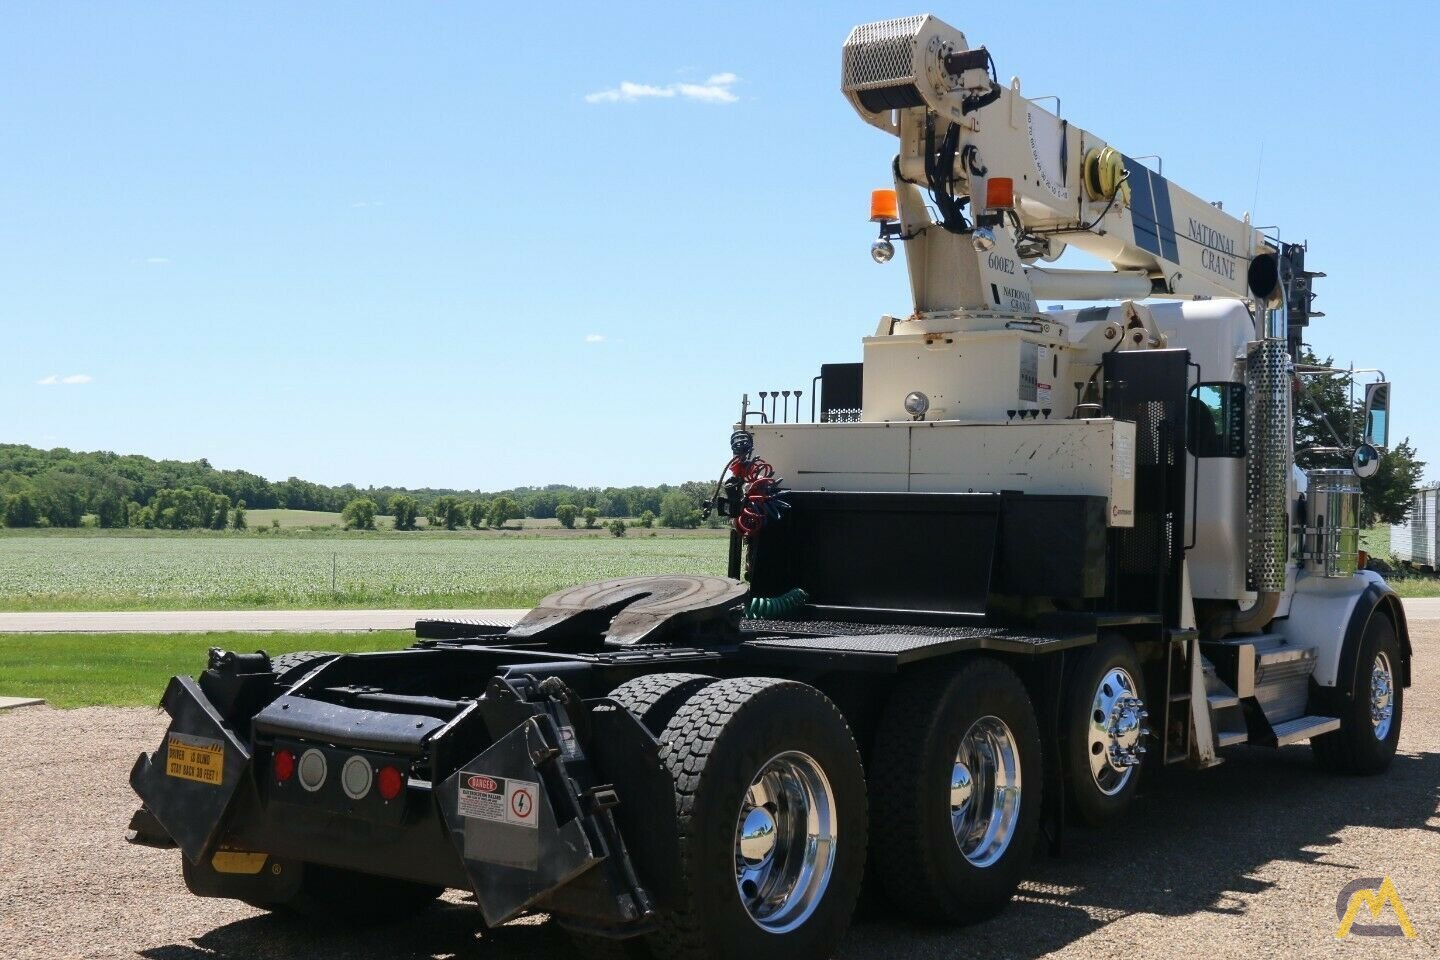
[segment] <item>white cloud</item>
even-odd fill
[[[167,265],[172,262],[170,258],[164,257],[148,257],[145,261],[146,263],[154,265]]]
[[[87,374],[74,374],[63,376],[53,374],[37,381],[37,385],[76,385],[87,384],[93,382],[93,377]]]
[[[713,103],[733,103],[739,99],[731,89],[739,80],[736,74],[728,72],[713,74],[703,83],[678,83],[659,86],[623,81],[616,87],[587,94],[584,99],[590,103],[630,102],[651,98],[673,98],[677,97]]]
[[[597,333],[586,334],[584,341],[587,343],[600,343],[605,341],[605,336]]]

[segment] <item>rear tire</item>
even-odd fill
[[[715,682],[715,678],[703,675],[680,673],[662,673],[637,677],[612,690],[609,696],[638,718],[657,738],[687,700],[706,686]],[[565,933],[580,956],[597,960],[649,960],[655,954],[650,948],[651,938],[642,936],[619,940],[567,929]]]
[[[1370,775],[1383,772],[1390,766],[1397,747],[1403,715],[1403,687],[1400,679],[1401,649],[1393,624],[1387,616],[1377,611],[1371,618],[1362,637],[1349,701],[1334,697],[1337,708],[1334,714],[1341,719],[1341,729],[1311,739],[1312,751],[1319,766],[1331,772],[1358,775]]]
[[[776,679],[747,678],[716,681],[692,696],[669,722],[662,736],[662,759],[674,780],[680,854],[671,904],[650,944],[657,956],[696,960],[784,960],[831,956],[849,924],[864,870],[867,823],[864,775],[859,753],[843,716],[821,692],[804,684]]]
[[[323,661],[341,656],[337,653],[324,651],[300,651],[271,657],[271,667],[278,683],[284,686],[290,686]]]
[[[663,732],[670,721],[688,699],[704,687],[716,681],[714,677],[685,673],[662,673],[637,677],[614,689],[609,695],[638,718],[656,736]]]
[[[1024,685],[1012,670],[996,660],[977,656],[950,670],[928,669],[902,676],[887,702],[876,737],[869,774],[872,834],[871,860],[882,889],[894,907],[918,921],[968,923],[990,918],[1008,903],[1030,860],[1038,834],[1043,770],[1038,722]]]

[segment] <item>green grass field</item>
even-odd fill
[[[294,529],[310,527],[340,527],[343,523],[340,513],[334,512],[282,509],[256,509],[246,511],[247,524],[250,528],[269,527],[276,523],[283,529]],[[393,529],[393,517],[385,516],[376,516],[376,528],[382,530]]]
[[[322,537],[192,534],[151,536],[110,533],[83,536],[77,531],[59,535],[0,535],[0,610],[262,609],[352,607],[527,607],[551,592],[576,583],[613,577],[667,573],[724,573],[727,541],[724,535],[614,538],[604,531],[563,537],[495,533],[467,536],[452,534],[352,534]]]
[[[724,573],[727,540],[720,531],[658,531],[654,538],[637,529],[622,539],[601,531],[524,531],[377,533],[309,532],[293,529],[275,534],[235,534],[65,530],[0,533],[0,611],[335,608],[340,607],[528,607],[550,592],[576,583],[612,577],[668,573]],[[1395,580],[1401,596],[1440,596],[1440,580]],[[1366,544],[1380,546],[1379,537],[1371,535]]]
[[[353,652],[403,648],[414,642],[413,634],[403,631],[359,633],[308,633],[101,634],[0,634],[0,693],[9,696],[40,697],[61,708],[102,705],[125,706],[153,706],[158,703],[169,677],[176,674],[197,675],[205,666],[208,648],[217,647],[246,652],[262,649],[271,655],[302,650]]]

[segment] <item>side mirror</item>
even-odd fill
[[[1383,381],[1365,385],[1365,442],[1383,449],[1388,447],[1388,437],[1390,397],[1391,383]]]
[[[1380,455],[1376,447],[1367,442],[1360,445],[1354,452],[1352,459],[1352,469],[1356,476],[1362,479],[1372,477],[1378,472],[1380,464]]]

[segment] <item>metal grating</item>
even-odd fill
[[[976,636],[978,632],[993,632],[1001,628],[966,625],[933,625],[885,623],[873,624],[849,621],[808,619],[804,620],[751,619],[742,621],[740,627],[742,634],[754,634],[768,636],[797,634],[810,636],[847,635],[851,636],[904,634],[922,637],[955,637],[959,638]]]
[[[898,665],[970,650],[990,650],[1022,654],[1038,654],[1093,643],[1096,637],[1093,629],[1058,634],[1029,629],[1014,630],[997,626],[952,627],[920,632],[925,629],[901,625],[867,625],[853,624],[832,624],[845,627],[845,631],[836,635],[777,636],[767,632],[743,643],[742,648],[751,655],[783,660],[799,656],[837,656],[867,660],[880,665]],[[813,623],[801,624],[812,631],[819,624]]]
[[[1289,358],[1285,341],[1267,340],[1257,344],[1247,357],[1246,376],[1247,400],[1247,450],[1246,473],[1247,517],[1247,584],[1250,589],[1262,592],[1278,592],[1284,589],[1288,554],[1288,496],[1291,435]]]
[[[855,91],[914,82],[916,78],[914,48],[921,29],[929,18],[925,14],[865,24],[854,28],[844,44],[843,53],[842,90]]]

